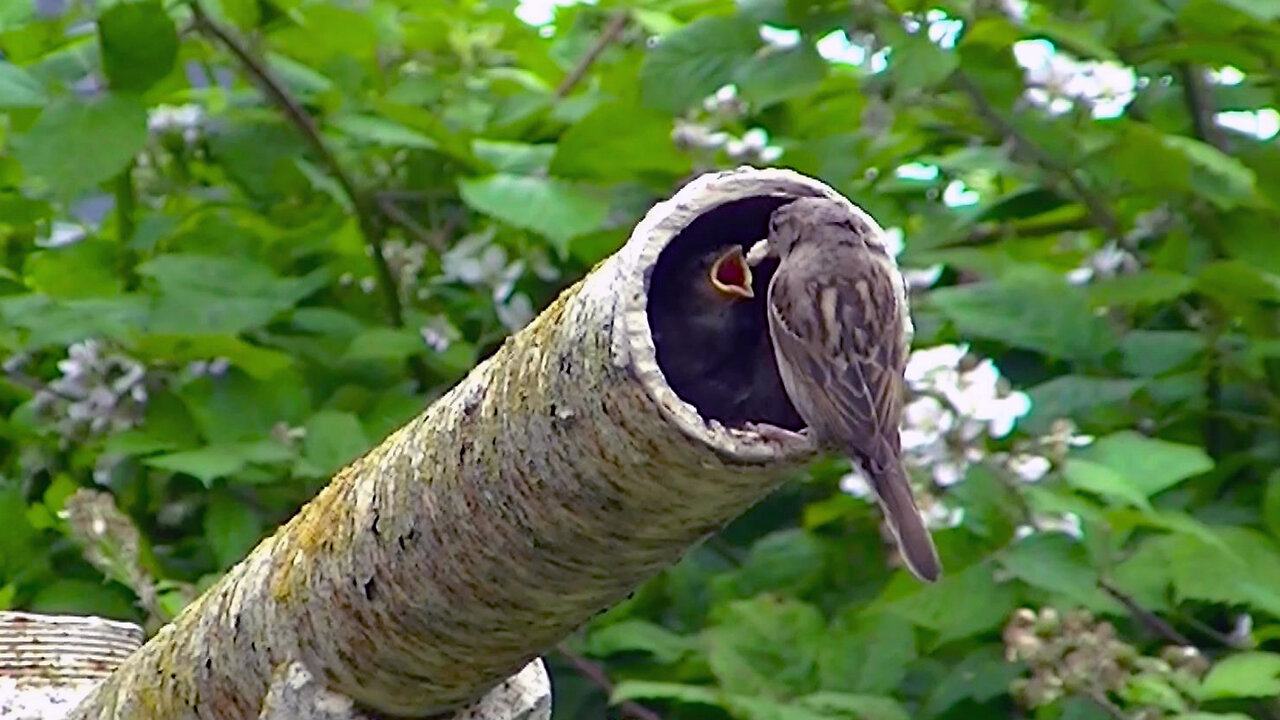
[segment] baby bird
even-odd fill
[[[659,361],[673,390],[705,414],[726,423],[737,422],[752,389],[741,356],[751,349],[752,338],[765,331],[751,300],[755,298],[752,270],[746,261],[741,244],[724,244],[682,261],[668,278],[667,286],[652,298],[650,319]]]
[[[772,214],[766,245],[753,247],[749,259],[757,264],[766,254],[780,258],[766,295],[768,324],[781,378],[792,403],[819,445],[843,452],[859,465],[875,491],[906,565],[917,577],[930,582],[940,578],[941,566],[934,543],[916,506],[902,461],[899,429],[908,341],[903,318],[905,295],[898,272],[876,231],[831,199],[805,198],[784,205]]]

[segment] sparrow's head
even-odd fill
[[[769,253],[780,257],[784,256],[805,239],[827,238],[834,237],[829,233],[819,232],[823,227],[832,226],[848,231],[834,236],[870,242],[872,230],[843,205],[834,200],[826,198],[800,198],[780,207],[772,213],[769,223]]]
[[[748,264],[742,246],[733,243],[716,249],[704,256],[705,273],[704,277],[712,290],[723,299],[730,300],[749,299],[754,297],[752,270]]]

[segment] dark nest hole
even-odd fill
[[[795,431],[805,427],[782,387],[768,331],[765,305],[768,285],[778,262],[769,258],[751,270],[754,298],[737,300],[728,310],[711,311],[705,291],[696,284],[708,281],[700,261],[730,243],[742,245],[744,252],[767,235],[770,214],[793,198],[770,196],[755,196],[724,204],[697,217],[667,245],[658,258],[651,277],[647,307],[658,363],[673,392],[695,407],[704,418],[717,420],[729,427],[742,427],[746,422],[765,423]]]

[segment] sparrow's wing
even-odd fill
[[[776,272],[769,290],[769,325],[780,365],[790,365],[788,390],[797,409],[821,440],[836,444],[862,462],[908,566],[920,578],[933,582],[941,575],[941,566],[928,530],[916,506],[900,457],[901,378],[906,355],[900,309],[886,262],[866,250],[816,243],[789,255]]]
[[[877,464],[895,461],[900,445],[898,428],[902,401],[900,389],[905,357],[901,312],[886,262],[868,250],[829,243],[813,243],[788,255],[771,284],[768,301],[771,332],[779,355],[795,369],[796,375],[813,388],[805,393],[817,417],[809,420],[818,431]]]

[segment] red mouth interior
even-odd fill
[[[746,269],[744,264],[738,257],[730,257],[722,260],[718,265],[716,269],[716,280],[723,285],[733,287],[746,287]]]

